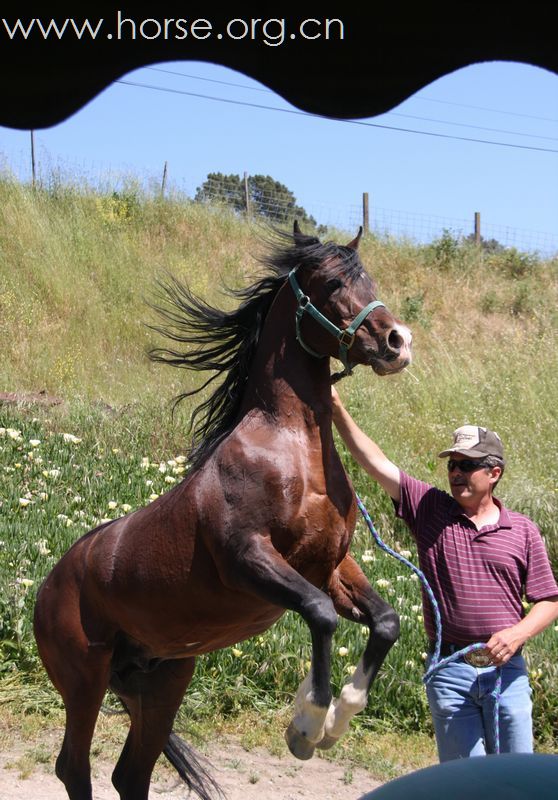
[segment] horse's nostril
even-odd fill
[[[395,330],[392,330],[389,335],[387,341],[388,345],[392,350],[397,351],[401,350],[404,343],[403,337]]]

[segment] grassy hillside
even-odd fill
[[[37,664],[30,631],[30,615],[36,587],[53,562],[79,534],[99,521],[147,502],[180,477],[180,458],[188,446],[187,425],[193,404],[186,402],[172,421],[169,404],[174,395],[201,382],[200,377],[149,363],[144,351],[157,341],[145,324],[155,320],[145,301],[155,295],[157,278],[169,270],[215,306],[232,302],[219,292],[220,282],[239,288],[255,278],[263,230],[224,212],[176,199],[158,201],[131,191],[113,195],[65,187],[35,192],[5,177],[0,185],[0,391],[24,393],[43,391],[66,402],[54,407],[0,405],[0,634],[4,670],[35,671]],[[469,421],[495,428],[505,441],[509,463],[499,491],[503,501],[537,520],[558,567],[558,465],[556,435],[558,262],[543,262],[512,250],[491,254],[455,241],[448,233],[428,247],[367,237],[360,246],[362,260],[378,283],[380,298],[414,329],[416,363],[403,375],[381,379],[361,367],[339,389],[355,418],[403,469],[444,487],[444,465],[435,457],[456,427]],[[308,651],[306,630],[297,619],[289,618],[257,641],[202,660],[189,705],[200,715],[206,707],[232,713],[244,706],[284,702],[303,673]],[[374,581],[403,614],[403,639],[390,657],[374,695],[374,716],[408,730],[429,726],[420,679],[423,636],[417,609],[420,602],[418,587],[396,562],[374,552],[367,532],[360,522],[353,549]],[[558,736],[558,705],[553,687],[557,677],[558,632],[554,627],[529,647],[537,698],[538,735]],[[411,547],[405,527],[394,521],[389,501],[345,457],[345,463],[386,541]],[[341,626],[337,644],[348,650],[336,663],[335,679],[339,684],[358,658],[364,640],[355,626]],[[354,231],[328,237],[348,241]]]

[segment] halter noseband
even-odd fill
[[[303,341],[300,328],[301,320],[306,312],[339,341],[339,359],[344,367],[344,371],[333,376],[336,381],[347,375],[351,375],[354,365],[348,361],[348,351],[354,342],[356,332],[359,327],[373,310],[379,307],[385,307],[385,304],[377,300],[370,303],[360,311],[347,328],[341,329],[325,317],[311,302],[309,297],[303,293],[295,277],[296,268],[289,273],[288,279],[298,302],[295,319],[296,323],[296,337],[298,342],[308,353],[317,358],[325,358],[327,354],[319,354],[311,348]]]

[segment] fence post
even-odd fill
[[[363,230],[364,234],[369,234],[369,196],[368,192],[363,192]]]
[[[167,174],[167,160],[166,162],[165,160],[164,165],[161,188],[161,198],[164,198],[166,188]]]
[[[475,212],[474,217],[474,239],[475,245],[480,246],[481,242],[481,216],[480,212]]]
[[[31,155],[32,177],[32,185],[34,189],[36,185],[36,172],[35,153],[34,130],[30,130],[31,146]]]
[[[245,203],[245,207],[246,217],[249,218],[251,217],[251,209],[249,189],[248,180],[248,176],[247,172],[244,172],[244,187]]]

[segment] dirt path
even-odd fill
[[[208,750],[207,755],[213,767],[213,774],[225,792],[228,800],[309,800],[355,800],[379,785],[365,770],[316,757],[304,763],[287,754],[280,756],[272,755],[263,749],[255,748],[247,751],[233,737],[221,737],[219,744]],[[0,800],[64,800],[66,795],[62,785],[53,773],[53,759],[50,746],[43,745],[45,763],[41,763],[41,749],[15,743],[4,748],[0,756]],[[176,800],[189,797],[184,786],[176,781],[175,774],[163,766],[157,766],[149,797]],[[93,759],[93,783],[95,800],[119,800],[109,780],[114,763],[99,757]]]

